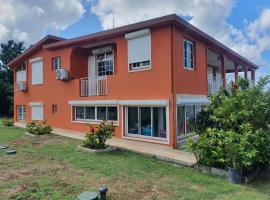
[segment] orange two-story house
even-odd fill
[[[14,121],[27,122],[34,120],[45,120],[55,128],[83,131],[89,130],[87,124],[98,124],[104,119],[115,122],[116,127],[115,137],[153,142],[176,147],[182,139],[190,133],[189,119],[196,117],[196,115],[208,101],[208,96],[218,91],[221,85],[228,87],[241,75],[254,84],[256,65],[190,24],[176,15],[166,16],[71,39],[65,39],[52,36],[47,36],[38,42],[8,64],[14,71]]]

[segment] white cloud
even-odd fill
[[[181,16],[190,18],[189,22],[207,33],[221,42],[225,44],[242,55],[259,64],[265,64],[261,56],[264,51],[270,48],[270,9],[263,10],[258,19],[252,22],[247,21],[245,18],[243,24],[246,27],[245,30],[240,30],[231,25],[227,20],[237,2],[236,0],[167,0],[166,2],[163,0],[106,0],[89,0],[92,4],[91,11],[97,15],[102,24],[103,29],[107,29],[112,28],[114,18],[115,22],[115,26],[119,26],[169,14],[175,13]]]
[[[0,0],[0,43],[5,42],[10,39],[19,40],[23,40],[27,46],[35,42],[45,35],[49,30],[55,32],[62,30],[66,28],[70,25],[79,20],[85,11],[81,1],[82,0],[24,0]]]

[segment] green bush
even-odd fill
[[[41,123],[37,123],[33,121],[29,123],[26,126],[26,128],[27,132],[28,132],[35,135],[40,135],[51,134],[53,129],[52,128],[50,125],[46,124],[46,122],[45,121]]]
[[[14,120],[13,119],[3,118],[2,121],[2,125],[8,127],[12,127],[14,124]]]
[[[220,93],[211,97],[211,104],[205,107],[205,108],[198,116],[196,120],[192,122],[192,127],[193,131],[200,135],[200,139],[196,143],[191,140],[187,143],[197,158],[198,162],[209,166],[220,167],[224,168],[230,166],[242,170],[256,166],[266,166],[270,164],[270,94],[270,90],[265,90],[265,86],[269,83],[269,77],[261,79],[258,83],[257,86],[253,88],[249,88],[246,80],[238,80],[239,87],[235,87],[231,93],[231,94],[223,92]]]
[[[111,138],[114,134],[115,128],[113,124],[114,123],[108,123],[105,121],[101,122],[96,129],[94,127],[90,126],[90,132],[88,133],[86,133],[85,139],[83,143],[83,146],[88,148],[97,149],[105,149],[106,147],[106,141]]]

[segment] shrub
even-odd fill
[[[225,145],[226,147],[225,140],[225,132],[221,130],[214,129],[208,128],[205,133],[200,136],[200,138],[198,142],[194,142],[194,141],[190,139],[187,144],[190,147],[196,158],[199,163],[209,166],[212,166],[221,168],[225,168],[226,164],[226,160]]]
[[[246,80],[238,80],[239,87],[234,87],[231,94],[225,93],[223,92],[217,95],[213,95],[211,98],[211,104],[206,107],[192,124],[192,129],[201,136],[196,144],[191,140],[187,143],[197,158],[198,162],[209,166],[220,167],[224,168],[228,166],[236,168],[240,170],[256,166],[266,166],[270,164],[270,128],[269,124],[270,114],[270,90],[264,90],[265,86],[269,83],[269,78],[267,77],[260,80],[255,88],[249,88]]]
[[[14,120],[12,119],[4,118],[2,121],[2,125],[8,127],[12,127],[14,124]]]
[[[32,134],[36,135],[40,135],[51,134],[53,129],[52,128],[50,125],[46,124],[46,122],[44,121],[41,123],[37,123],[33,121],[29,123],[26,126],[27,131]]]
[[[96,149],[105,149],[106,147],[106,141],[111,138],[114,134],[115,127],[114,127],[113,123],[108,123],[105,121],[103,121],[103,122],[99,124],[97,128],[95,128],[92,126],[90,126],[90,132],[88,133],[86,133],[85,139],[83,143],[84,145],[84,147]]]

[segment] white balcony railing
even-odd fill
[[[211,94],[217,93],[220,89],[223,84],[223,80],[219,78],[212,78],[208,79],[208,92],[209,96]]]
[[[85,96],[83,97],[90,96],[103,96],[107,95],[107,76],[98,76],[100,77],[88,78],[81,78],[81,89],[80,87],[81,96]]]

